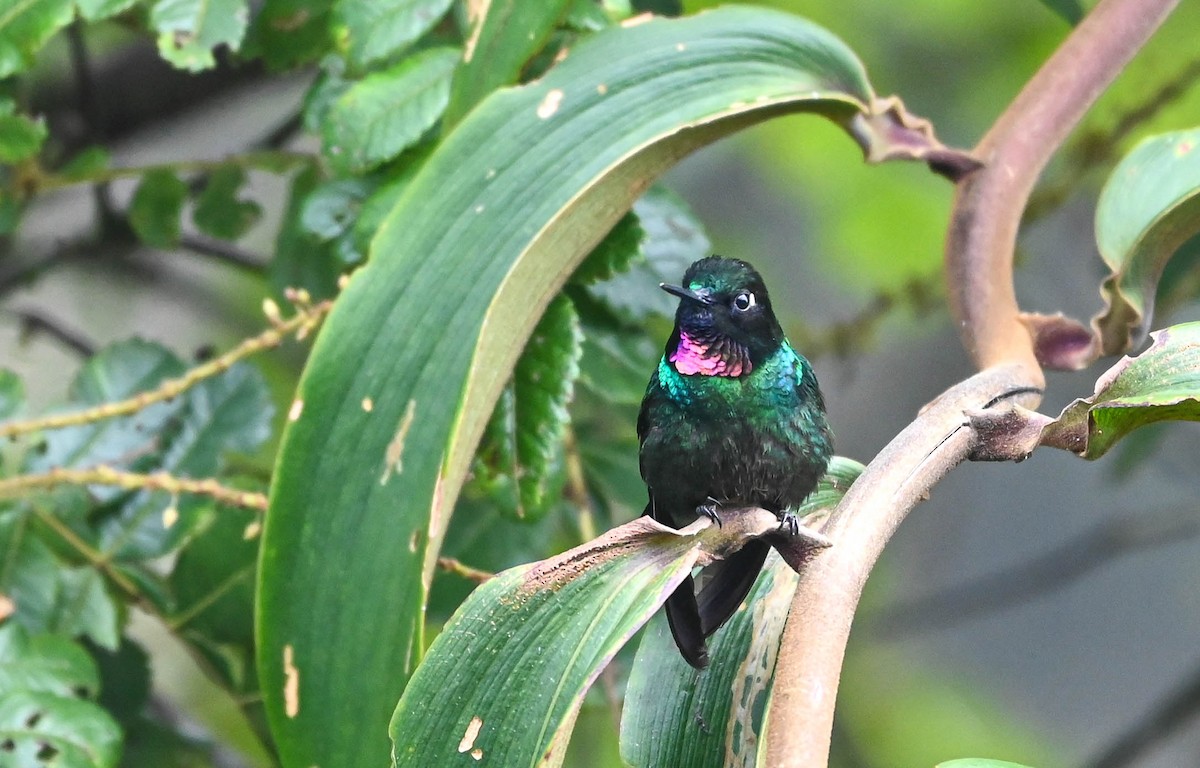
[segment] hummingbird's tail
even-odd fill
[[[703,572],[704,584],[698,596],[698,610],[703,638],[709,637],[736,612],[748,594],[756,580],[771,549],[770,543],[762,539],[751,539],[739,550],[723,560],[712,563]]]

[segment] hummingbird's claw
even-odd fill
[[[719,501],[710,496],[707,499],[705,504],[700,505],[697,509],[697,513],[706,517],[714,522],[719,528],[722,527],[722,521],[718,511],[721,505]]]
[[[800,524],[798,518],[794,511],[786,510],[780,516],[780,531],[786,528],[790,536],[794,537],[798,535],[800,530]]]

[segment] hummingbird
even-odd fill
[[[832,455],[832,438],[821,393],[811,364],[791,346],[774,314],[762,276],[746,261],[713,256],[696,261],[684,273],[681,285],[660,284],[661,288],[680,299],[672,332],[642,401],[637,426],[640,450],[640,473],[648,488],[649,500],[644,514],[671,527],[684,527],[703,514],[720,525],[721,508],[757,506],[777,514],[782,528],[795,535],[798,525],[793,509],[814,490]],[[666,613],[673,638],[686,662],[700,670],[708,664],[705,640],[729,619],[747,596],[771,549],[765,539],[752,539],[732,555],[705,568],[706,583],[698,594],[690,574],[666,601]]]

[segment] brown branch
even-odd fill
[[[22,495],[31,490],[66,485],[107,485],[129,490],[147,489],[168,492],[174,494],[195,494],[209,497],[223,504],[261,511],[265,511],[268,504],[265,494],[240,490],[227,487],[210,478],[201,479],[179,478],[164,472],[145,474],[125,471],[102,465],[84,469],[55,468],[43,473],[18,475],[0,480],[0,498],[9,498]]]
[[[278,307],[272,302],[263,304],[273,326],[258,335],[245,340],[232,350],[190,370],[178,378],[167,380],[154,390],[140,393],[128,399],[78,411],[0,425],[0,440],[38,431],[80,425],[115,417],[131,415],[155,403],[173,399],[204,379],[220,374],[238,361],[252,354],[279,345],[284,339],[293,334],[301,340],[316,327],[331,308],[332,302],[327,300],[311,305],[306,295],[295,294],[297,313],[284,321],[280,316]]]
[[[807,768],[827,765],[834,708],[845,646],[862,587],[881,550],[905,516],[949,470],[967,458],[973,439],[962,412],[1004,399],[1006,392],[1025,391],[1028,373],[1021,365],[987,369],[947,391],[932,403],[875,458],[843,498],[822,529],[835,545],[813,557],[802,571],[783,636],[767,730],[767,765],[783,768]]]
[[[965,347],[980,368],[1015,361],[1029,369],[1031,380],[1041,384],[1042,376],[1030,342],[1030,332],[1021,321],[1012,278],[1013,255],[1019,224],[1033,186],[1049,159],[1094,102],[1173,9],[1179,0],[1102,0],[1033,77],[976,148],[975,154],[986,166],[967,177],[958,187],[946,248],[946,269],[952,309],[958,319]]]

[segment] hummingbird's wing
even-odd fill
[[[702,619],[698,609],[693,577],[689,575],[676,589],[665,603],[666,613],[672,636],[681,654],[688,664],[697,669],[704,669],[708,663],[708,656],[705,644],[705,635],[702,630]]]

